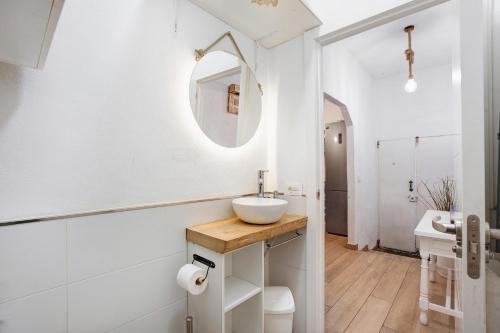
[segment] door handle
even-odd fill
[[[412,192],[413,192],[413,185],[414,183],[411,179],[409,182],[409,191]]]
[[[432,220],[432,225],[434,229],[440,232],[444,233],[453,234],[457,234],[457,226],[456,224],[448,223],[442,223],[441,220],[441,216],[435,216]]]
[[[456,234],[456,244],[452,248],[452,252],[455,253],[457,258],[462,258],[462,222],[458,220],[453,221],[453,223],[441,223],[441,216],[435,216],[432,220],[432,225],[434,229],[440,232],[451,234]]]

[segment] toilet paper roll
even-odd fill
[[[191,264],[184,264],[180,269],[177,276],[177,281],[178,285],[193,295],[199,295],[204,292],[207,287],[208,283],[208,277],[204,282],[200,284],[196,284],[196,280],[199,278],[205,278],[206,270],[195,265]]]

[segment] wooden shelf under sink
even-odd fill
[[[219,253],[225,253],[262,241],[290,232],[306,227],[307,221],[307,216],[291,215],[284,215],[279,221],[271,224],[259,225],[249,224],[244,222],[237,217],[194,226],[188,227],[186,232],[187,240]]]

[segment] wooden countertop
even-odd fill
[[[258,225],[245,223],[237,217],[188,227],[186,231],[187,240],[205,247],[219,253],[226,253],[251,244],[278,236],[305,227],[307,223],[307,217],[296,215],[284,215],[278,222],[271,224]]]

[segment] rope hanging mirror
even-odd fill
[[[219,43],[225,38],[228,38],[235,50],[239,58],[250,68],[238,45],[231,32],[229,31],[223,34],[213,42],[207,47],[203,49],[195,49],[194,53],[195,55],[195,59],[197,62],[201,60],[211,49]],[[262,85],[261,83],[257,83],[258,87],[260,91],[261,95],[263,95],[263,90]]]

